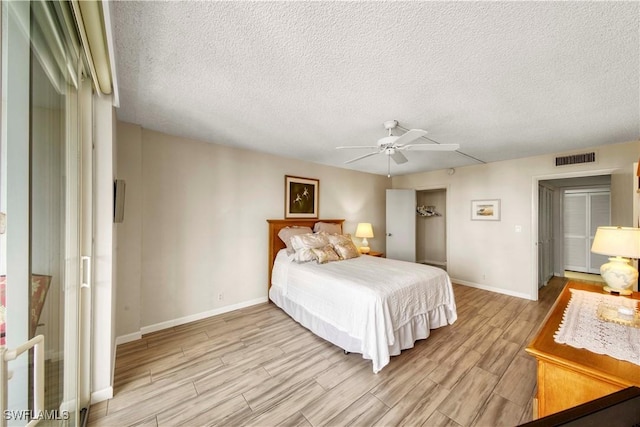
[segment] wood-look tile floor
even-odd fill
[[[119,346],[117,350],[114,398],[91,406],[88,426],[189,426],[212,425],[235,426],[246,425],[263,426],[286,425],[295,426],[348,425],[371,426],[512,426],[531,420],[536,380],[536,363],[524,351],[564,285],[565,279],[555,278],[539,293],[539,300],[535,302],[454,284],[459,318],[455,324],[432,331],[432,335],[396,357],[378,374],[373,374],[371,362],[356,354],[345,355],[339,348],[315,336],[290,318],[274,304],[265,303],[144,336],[141,340]]]

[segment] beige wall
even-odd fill
[[[390,180],[382,176],[362,173],[245,150],[172,136],[140,128],[136,125],[118,122],[118,178],[127,181],[124,223],[118,225],[118,249],[117,335],[124,341],[135,338],[141,332],[148,332],[267,299],[267,258],[268,240],[266,218],[284,218],[284,178],[285,174],[320,179],[319,215],[325,218],[345,218],[344,232],[354,233],[358,222],[372,222],[376,236],[370,242],[371,249],[384,251],[385,191],[390,185]]]
[[[394,177],[393,188],[447,188],[448,272],[454,282],[475,286],[526,298],[537,299],[537,247],[537,180],[608,173],[612,174],[612,222],[616,225],[631,226],[633,193],[632,165],[640,155],[640,142],[633,142],[597,147],[597,164],[567,166],[556,168],[554,162],[555,154],[460,168],[452,175],[448,175],[445,170]],[[477,199],[500,199],[502,208],[501,221],[470,221],[470,202]],[[516,226],[521,228],[521,232],[516,232]]]
[[[141,289],[142,229],[143,225],[142,216],[142,158],[141,127],[117,122],[117,149],[118,167],[116,178],[125,181],[125,213],[123,222],[115,224],[117,230],[118,244],[116,248],[117,258],[117,269],[116,276],[118,289],[116,303],[116,335],[121,336],[126,333],[130,333],[139,329],[141,318],[140,307]],[[126,331],[126,325],[134,325],[135,329]]]

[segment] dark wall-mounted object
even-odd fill
[[[124,220],[125,193],[126,184],[124,180],[115,179],[114,184],[114,208],[113,219],[114,223],[122,223]]]

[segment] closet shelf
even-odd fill
[[[417,215],[421,217],[431,217],[438,216],[436,217],[442,216],[442,214],[436,211],[435,206],[417,206],[416,211]]]

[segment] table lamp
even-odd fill
[[[362,239],[362,245],[359,249],[360,253],[367,254],[370,252],[370,248],[368,246],[368,238],[373,238],[374,236],[371,223],[358,223],[356,231],[355,236]]]
[[[607,226],[597,228],[593,243],[591,248],[591,252],[599,254],[611,256],[608,263],[603,264],[600,269],[601,275],[607,284],[603,289],[608,292],[617,293],[623,295],[631,295],[633,286],[637,282],[638,276],[638,270],[630,264],[630,258],[640,258],[640,228]]]

